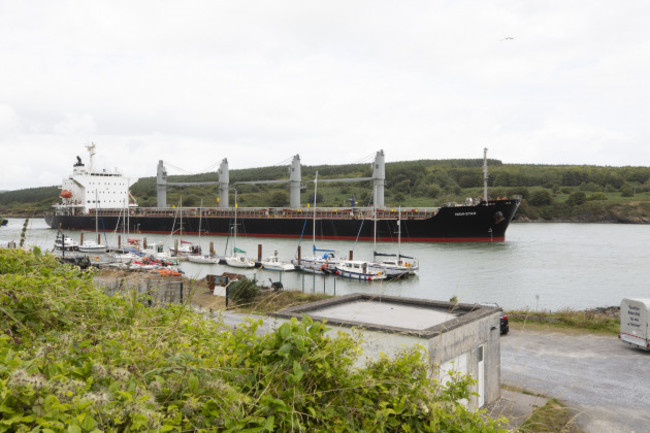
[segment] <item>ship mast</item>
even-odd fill
[[[312,202],[313,206],[313,223],[312,232],[313,244],[312,248],[315,256],[316,244],[315,245],[316,238],[316,206],[317,188],[318,176],[318,172],[317,170],[315,174],[314,187],[314,194]]]
[[[483,165],[484,183],[483,187],[484,191],[483,190],[484,199],[487,204],[488,200],[488,194],[487,190],[488,178],[487,155],[487,148],[484,148],[484,158]]]
[[[92,173],[93,171],[93,165],[95,153],[95,145],[92,141],[91,144],[85,146],[89,153],[89,172]]]

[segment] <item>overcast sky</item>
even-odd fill
[[[382,148],[387,162],[420,159],[481,158],[484,146],[489,148],[488,156],[509,163],[624,165],[650,165],[650,29],[650,2],[643,0],[520,0],[306,1],[302,0],[172,1],[160,0],[60,1],[0,0],[0,190],[60,184],[61,178],[69,174],[77,155],[87,160],[85,144],[97,144],[96,168],[118,168],[131,177],[154,176],[158,159],[167,162],[169,174],[202,172],[228,157],[231,169],[276,165],[299,153],[303,165],[367,162]]]

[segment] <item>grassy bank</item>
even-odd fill
[[[543,406],[536,409],[533,413],[516,431],[516,433],[541,433],[545,432],[562,433],[583,433],[575,423],[575,412],[568,408],[556,399],[552,398]]]
[[[554,312],[544,312],[524,310],[515,310],[506,312],[511,323],[522,324],[528,324],[532,323],[555,328],[571,329],[588,331],[613,335],[617,335],[620,329],[620,323],[618,307],[611,307],[607,308],[589,309],[580,311],[567,309]]]

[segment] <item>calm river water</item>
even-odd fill
[[[419,275],[405,280],[390,282],[355,282],[331,276],[325,278],[306,274],[257,271],[256,278],[282,281],[286,289],[345,294],[359,292],[449,301],[453,295],[463,302],[496,302],[508,309],[556,310],[618,305],[623,297],[650,297],[650,225],[532,223],[511,224],[504,243],[405,243],[401,245],[402,253],[418,257],[420,264]],[[262,244],[265,257],[277,249],[282,259],[294,258],[298,240],[251,238],[238,237],[237,247],[246,250],[251,257],[257,257],[257,244]],[[51,250],[56,231],[48,228],[43,219],[36,219],[28,224],[25,243]],[[355,245],[346,241],[318,241],[318,247],[334,249],[343,257],[352,249],[356,258],[371,258],[373,245],[367,242]],[[202,278],[206,273],[238,272],[226,266],[182,263],[181,267],[189,277]],[[13,240],[19,241],[24,219],[10,219],[8,226],[0,228],[0,243]],[[214,242],[218,254],[224,255],[226,237],[204,237],[200,240],[206,252],[210,241]],[[146,234],[148,241],[174,242],[167,236]],[[301,242],[302,256],[310,256],[311,238]],[[397,250],[397,244],[378,243],[378,250],[388,252]],[[109,244],[118,244],[114,233],[107,233]],[[199,242],[198,236],[190,236],[183,239]],[[74,239],[79,239],[79,232],[69,232]]]

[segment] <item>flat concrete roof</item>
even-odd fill
[[[458,314],[446,310],[442,311],[434,309],[390,302],[375,302],[371,300],[358,300],[351,302],[335,305],[316,310],[318,316],[329,320],[351,320],[360,323],[383,326],[395,326],[417,330],[424,330],[456,318]]]
[[[498,307],[436,301],[388,296],[374,296],[367,294],[353,294],[287,308],[273,315],[283,318],[294,318],[301,319],[304,314],[313,320],[324,321],[332,325],[348,327],[357,327],[380,332],[399,333],[425,338],[430,338],[450,330],[479,319],[499,312]]]

